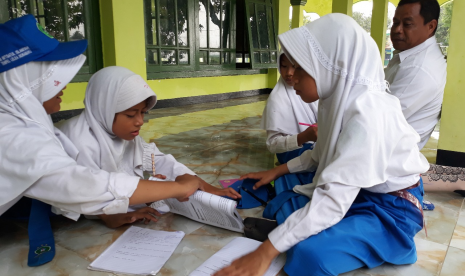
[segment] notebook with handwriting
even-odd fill
[[[101,271],[122,273],[140,275],[156,275],[170,257],[185,235],[184,232],[178,231],[174,232],[160,231],[133,226],[131,226],[95,260],[89,265],[88,269]]]

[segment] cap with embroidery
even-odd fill
[[[0,45],[0,73],[27,63],[31,61],[53,61],[73,58],[83,53],[87,47],[87,40],[81,40],[69,42],[60,42],[47,33],[43,27],[36,20],[33,15],[29,14],[18,18],[10,20],[0,25],[0,36],[3,42]]]

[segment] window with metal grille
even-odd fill
[[[0,0],[0,23],[28,14],[34,15],[39,23],[44,26],[48,33],[55,37],[58,41],[71,41],[83,39],[88,39],[88,47],[84,54],[88,58],[73,81],[87,81],[91,75],[103,67],[102,57],[98,1],[88,0]]]
[[[186,72],[183,76],[197,76],[199,72],[233,70],[241,68],[267,68],[276,67],[277,48],[276,43],[276,20],[274,8],[274,0],[253,1],[242,0],[144,0],[146,31],[146,41],[147,73],[176,72]],[[181,76],[178,74],[172,75],[156,75],[163,77]],[[190,74],[185,71],[198,72],[195,74]]]

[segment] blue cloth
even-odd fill
[[[248,209],[258,207],[264,205],[263,203],[259,201],[249,194],[250,193],[253,194],[264,202],[268,202],[271,197],[266,186],[262,186],[256,190],[253,190],[253,187],[258,180],[250,179],[245,179],[243,180],[239,180],[229,186],[241,194],[242,198],[238,200],[236,200],[238,203],[236,207],[238,209]],[[245,191],[244,188],[247,189],[249,193]],[[224,196],[227,198],[232,199],[228,197]]]
[[[291,191],[295,185],[302,185],[312,183],[315,172],[308,172],[304,173],[287,174],[275,180],[274,185],[276,193],[276,198],[271,202],[274,204],[269,204],[265,209],[263,216],[268,219],[277,220],[278,224],[283,223],[286,218],[293,212],[298,209],[299,209],[309,202],[309,198],[305,196],[291,192],[282,193],[286,191]],[[303,144],[302,148],[288,152],[276,154],[278,161],[282,164],[284,164],[298,156],[300,156],[304,151],[313,149],[313,143],[309,144]]]
[[[280,164],[284,164],[298,156],[300,156],[304,151],[313,149],[313,147],[314,143],[304,143],[301,148],[292,151],[281,153],[277,153],[276,155],[278,160]]]
[[[28,14],[18,18],[10,20],[0,25],[0,36],[4,42],[0,43],[0,73],[27,63],[31,61],[48,61],[63,60],[76,57],[85,51],[87,47],[87,40],[82,40],[67,42],[60,42],[47,33],[43,27],[36,20],[33,15]]]
[[[51,211],[51,206],[38,200],[32,199],[31,209],[28,227],[29,243],[28,266],[35,267],[49,262],[55,257],[55,245],[53,233],[50,222],[49,215]]]
[[[310,275],[314,276],[325,275],[336,275],[363,267],[373,268],[384,263],[389,263],[397,265],[415,263],[417,259],[415,243],[413,239],[416,233],[422,229],[423,221],[420,211],[410,202],[402,198],[386,194],[372,193],[362,189],[344,218],[337,224],[299,243],[287,252],[287,260],[284,269],[287,274],[291,276],[295,275],[300,276]],[[304,206],[304,201],[297,201],[301,196],[288,196],[295,202],[289,203],[288,208],[279,208],[283,218],[287,218],[294,211]],[[292,183],[284,183],[281,188],[285,186],[290,188],[278,194],[276,198],[268,203],[267,209],[278,208],[272,206],[280,203],[281,194],[290,194],[293,186],[301,184],[297,181]],[[419,187],[408,190],[422,202],[423,197],[423,183]],[[277,212],[278,223],[281,223]],[[282,178],[283,182],[290,178]]]
[[[298,194],[293,192],[292,190],[295,185],[301,185],[311,183],[313,179],[314,173],[300,173],[296,174],[287,174],[282,176],[275,180],[275,186],[276,196],[266,207],[263,214],[263,217],[268,219],[275,220],[280,224],[284,222],[286,218],[296,210],[300,209],[304,206],[309,202],[309,198],[303,195]]]
[[[50,216],[57,216],[51,212],[51,206],[37,200],[24,197],[19,200],[19,201],[3,214],[0,217],[2,219],[28,220],[29,249],[28,258],[28,266],[39,266],[51,261],[54,257],[55,253],[55,246],[53,234],[50,222]]]

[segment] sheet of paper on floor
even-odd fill
[[[206,261],[188,276],[202,276],[211,275],[223,268],[231,264],[234,260],[251,252],[255,250],[260,246],[261,242],[254,240],[242,237],[237,237],[230,242]],[[285,254],[281,254],[273,260],[269,268],[263,276],[273,276],[277,275],[284,265],[286,260]]]
[[[89,265],[89,269],[93,270],[132,274],[141,275],[156,275],[170,257],[185,235],[182,231],[171,232],[163,231],[159,231],[133,226],[131,226],[93,262]]]

